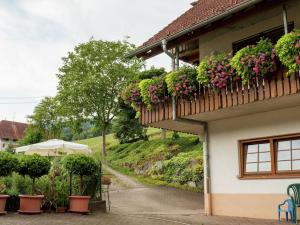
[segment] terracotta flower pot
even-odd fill
[[[66,207],[57,207],[56,210],[57,213],[65,213],[67,209]]]
[[[6,213],[5,209],[6,203],[6,201],[9,196],[7,195],[0,195],[0,215],[5,215]]]
[[[18,211],[19,213],[26,214],[38,214],[42,213],[41,208],[44,196],[45,195],[38,195],[34,196],[26,195],[19,195],[20,201],[20,207]]]
[[[81,213],[89,213],[89,206],[90,196],[69,196],[69,210],[70,212]]]

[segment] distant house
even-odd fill
[[[300,71],[286,76],[286,68],[280,65],[275,73],[269,72],[267,78],[253,78],[244,84],[238,80],[229,82],[222,88],[217,89],[209,85],[200,85],[194,98],[186,99],[175,96],[152,106],[140,105],[140,122],[144,125],[199,135],[203,142],[205,214],[210,215],[221,215],[260,218],[277,218],[276,205],[287,197],[286,192],[288,184],[300,183]],[[231,52],[235,53],[246,46],[255,44],[262,38],[269,38],[274,44],[283,35],[294,29],[300,29],[300,0],[199,0],[186,12],[149,39],[134,51],[131,55],[145,60],[165,52],[171,59],[173,71],[179,67],[179,61],[191,64],[197,65],[208,57],[218,52]],[[218,72],[216,78],[221,77]]]
[[[23,137],[25,129],[27,128],[27,124],[18,122],[3,120],[1,121],[0,122],[0,151],[3,150],[5,150],[9,143],[17,144],[17,140],[18,141]]]

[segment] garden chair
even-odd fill
[[[295,212],[295,208],[296,208],[294,203],[292,199],[288,199],[286,200],[282,203],[278,205],[278,222],[280,223],[281,220],[280,215],[281,217],[281,212],[284,212],[286,215],[286,220],[288,223],[289,219],[288,218],[290,214],[291,220],[292,223],[296,223],[297,220],[295,220],[296,215]],[[282,206],[284,206],[287,205],[287,209],[282,209]]]
[[[287,194],[292,200],[295,206],[294,211],[294,219],[297,223],[297,207],[300,207],[300,183],[295,183],[297,184],[292,184],[288,186],[287,190]]]

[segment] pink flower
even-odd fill
[[[296,59],[296,64],[300,65],[300,56],[298,55]]]
[[[253,68],[253,70],[257,76],[259,73],[259,66],[258,68],[257,66]]]

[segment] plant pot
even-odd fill
[[[7,195],[0,195],[0,215],[5,215],[6,213],[5,209],[6,203],[6,201],[9,196]]]
[[[38,214],[42,213],[41,208],[44,197],[44,195],[38,195],[34,196],[26,195],[19,195],[20,201],[20,207],[18,211],[19,213],[26,214]]]
[[[82,213],[89,213],[89,202],[91,197],[89,196],[69,196],[69,212]]]
[[[65,213],[67,209],[67,207],[57,207],[56,209],[56,213]]]

